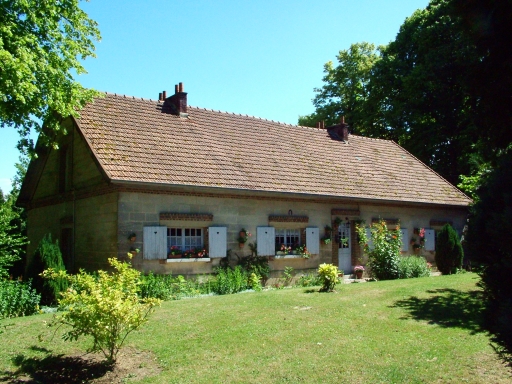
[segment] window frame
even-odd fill
[[[282,245],[285,245],[286,247],[290,247],[294,248],[301,245],[301,236],[300,229],[296,228],[275,228],[275,233],[274,235],[276,251],[279,251]],[[278,237],[284,240],[282,241],[278,241]]]
[[[185,252],[192,251],[198,248],[205,248],[204,228],[200,227],[181,227],[173,226],[171,227],[167,227],[167,232],[166,241],[167,251],[170,252],[172,246],[177,246],[181,252]],[[172,239],[180,239],[180,244],[173,244]],[[176,230],[176,234],[172,235],[172,230]],[[200,235],[196,235],[197,231],[200,231]],[[196,244],[198,239],[199,239],[200,244]],[[181,234],[177,234],[178,230]],[[194,231],[194,235],[190,234]],[[187,236],[187,230],[189,234]],[[189,244],[187,244],[187,240]]]

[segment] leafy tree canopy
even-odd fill
[[[315,89],[316,95],[313,100],[316,111],[312,114],[299,117],[299,125],[310,126],[315,126],[317,122],[324,121],[327,126],[338,123],[341,115],[345,116],[347,122],[359,129],[364,125],[365,117],[363,107],[369,96],[369,81],[372,67],[379,58],[378,49],[372,44],[364,42],[351,45],[349,49],[340,51],[337,58],[339,64],[335,67],[331,60],[324,65],[324,86]]]
[[[42,121],[49,132],[59,130],[58,120],[60,116],[77,116],[79,110],[96,95],[95,91],[85,89],[73,79],[73,73],[82,74],[85,70],[80,61],[90,56],[94,57],[94,41],[101,38],[96,22],[92,20],[79,7],[79,0],[56,0],[52,1],[30,0],[0,0],[0,127],[13,126],[19,131],[21,138],[19,145],[20,149],[33,149],[33,144],[29,137],[31,130],[42,132]]]
[[[345,115],[354,132],[365,136],[391,139],[397,142],[455,185],[459,180],[459,175],[474,175],[481,167],[472,166],[469,159],[482,152],[484,136],[480,134],[479,125],[482,121],[477,118],[482,98],[473,83],[477,69],[486,56],[469,31],[463,13],[456,6],[456,0],[432,0],[425,9],[415,11],[402,25],[395,39],[386,46],[376,49],[372,44],[364,43],[353,44],[348,51],[340,51],[337,68],[330,62],[325,65],[324,86],[317,93],[313,102],[316,108],[315,114],[299,118],[299,124],[314,126],[317,121],[324,119],[330,124],[338,120],[340,115]],[[481,162],[486,163],[490,160],[485,157]]]

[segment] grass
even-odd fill
[[[129,347],[154,353],[162,370],[157,376],[145,378],[143,382],[154,383],[419,383],[510,383],[511,371],[498,357],[490,344],[489,337],[481,328],[481,292],[477,287],[478,275],[468,274],[337,286],[337,293],[318,293],[318,289],[298,288],[222,296],[212,296],[164,303],[141,330],[131,335],[127,342]],[[51,342],[39,343],[36,336],[44,330],[41,323],[52,315],[41,315],[3,321],[4,331],[0,348],[0,378],[20,369],[20,361],[30,361],[34,364],[51,356],[67,355],[86,348],[84,342],[65,343],[57,337]]]

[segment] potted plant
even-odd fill
[[[282,244],[277,252],[277,253],[281,255],[288,255],[292,250],[293,249],[289,246],[284,245],[286,244]]]
[[[364,266],[360,265],[358,265],[354,267],[354,272],[356,276],[357,279],[361,279],[363,275],[365,269]]]
[[[321,238],[321,240],[325,245],[330,244],[332,240],[332,227],[328,225],[327,225],[323,228],[325,229],[325,233],[324,237]]]
[[[251,233],[246,230],[244,229],[246,228],[242,228],[239,233],[239,237],[237,239],[240,248],[243,248],[245,244],[248,240],[248,238],[252,236]]]
[[[296,254],[300,255],[302,258],[309,259],[311,255],[307,249],[308,248],[304,245],[297,245],[294,250]]]
[[[170,259],[177,259],[182,257],[182,252],[180,248],[178,246],[174,245],[170,247],[169,252],[167,258]]]

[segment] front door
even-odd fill
[[[339,240],[340,238],[339,244],[338,257],[339,269],[344,271],[344,274],[352,274],[351,251],[351,238],[350,234],[351,230],[351,226],[349,221],[346,222],[342,222],[339,226],[338,231]]]

